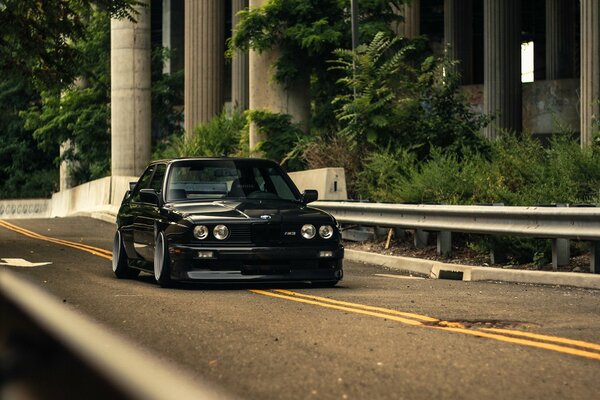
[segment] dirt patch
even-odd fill
[[[552,264],[547,264],[539,265],[535,263],[519,263],[509,257],[507,263],[493,264],[492,265],[490,255],[473,250],[469,245],[469,241],[459,237],[453,240],[452,252],[450,256],[442,256],[437,254],[437,247],[431,244],[422,248],[415,248],[410,237],[403,240],[392,240],[388,249],[385,249],[386,239],[384,238],[374,241],[360,242],[344,241],[344,246],[349,249],[371,252],[386,255],[408,257],[439,261],[447,263],[498,268],[526,270],[552,271]],[[565,272],[590,272],[590,252],[580,254],[576,254],[571,257],[568,265],[558,267],[558,271]]]

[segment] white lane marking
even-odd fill
[[[427,279],[422,277],[409,276],[401,275],[383,274],[374,274],[375,276],[392,278],[401,279],[415,279],[420,280]]]
[[[3,259],[0,259],[4,262],[0,262],[0,266],[11,266],[28,268],[46,265],[52,264],[52,262],[47,262],[33,263],[21,258],[2,258]]]

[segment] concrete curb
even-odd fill
[[[444,263],[432,260],[417,259],[407,257],[391,256],[355,250],[345,249],[345,259],[350,261],[387,267],[392,269],[414,273],[436,279],[447,277],[451,279],[460,279],[464,281],[501,281],[505,282],[568,286],[592,289],[600,289],[600,275],[585,273],[559,272],[532,271],[522,270],[510,270],[488,267],[481,267]]]

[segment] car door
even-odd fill
[[[136,252],[139,257],[147,261],[153,261],[154,245],[154,233],[155,219],[159,213],[159,209],[157,205],[143,201],[140,194],[141,189],[152,189],[156,187],[158,180],[162,183],[166,169],[165,164],[154,164],[149,167],[141,178],[132,195],[131,204],[131,213],[133,221],[132,229],[133,233],[133,244]]]

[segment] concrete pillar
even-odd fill
[[[448,57],[459,62],[456,70],[461,76],[460,84],[469,84],[473,83],[473,7],[472,0],[444,0],[444,37],[445,43],[448,47]]]
[[[420,0],[408,0],[409,2],[400,6],[397,12],[404,17],[404,22],[393,24],[392,29],[398,36],[410,38],[414,38],[420,35]]]
[[[583,147],[591,145],[593,133],[600,129],[598,126],[594,127],[592,122],[600,123],[600,1],[596,0],[581,0],[581,7],[580,11],[581,19],[581,75],[580,79],[581,97],[581,124],[580,128],[581,135],[580,140]]]
[[[142,173],[150,159],[151,143],[151,67],[150,0],[142,0],[147,7],[138,7],[137,22],[132,22],[126,19],[119,20],[111,19],[111,164],[112,176],[134,176]]]
[[[184,61],[185,67],[184,90],[184,127],[186,136],[193,135],[193,130],[198,124],[208,122],[221,111],[224,101],[223,91],[224,73],[224,46],[225,2],[221,0],[213,0],[209,1],[185,0],[185,48]]]
[[[484,113],[494,115],[495,119],[488,127],[484,128],[483,135],[490,139],[495,139],[498,129],[503,129],[520,132],[522,128],[522,100],[520,51],[521,39],[521,0],[484,0]]]
[[[550,80],[572,78],[572,67],[574,54],[574,33],[573,8],[575,4],[573,0],[546,0],[546,25],[545,29],[546,39],[546,79]]]
[[[291,115],[294,122],[301,123],[307,131],[310,118],[310,89],[308,75],[290,87],[285,87],[274,80],[272,73],[272,66],[280,54],[277,47],[260,53],[250,50],[249,59],[249,109],[254,110],[262,110],[274,113],[283,113]],[[250,123],[249,142],[251,155],[260,156],[256,151],[257,144],[265,139],[258,130],[255,124]],[[249,4],[251,9],[260,7],[267,0],[250,0]]]
[[[232,103],[232,107],[242,111],[248,109],[249,99],[249,79],[248,56],[248,52],[237,51],[233,54],[232,61],[232,91],[231,95]],[[232,24],[234,30],[240,18],[235,15],[240,11],[248,8],[248,0],[232,0]]]
[[[162,0],[162,8],[163,12],[162,19],[162,46],[171,50],[171,57],[165,61],[163,70],[167,75],[181,70],[184,66],[183,58],[184,50],[184,12],[184,7],[183,0]]]
[[[78,165],[73,163],[72,161],[62,160],[60,164],[59,171],[59,190],[62,191],[69,189],[75,186],[76,184],[75,180],[72,174],[72,169],[77,167]],[[65,152],[70,151],[75,151],[74,147],[71,140],[67,140],[60,145],[59,153],[61,158]]]

